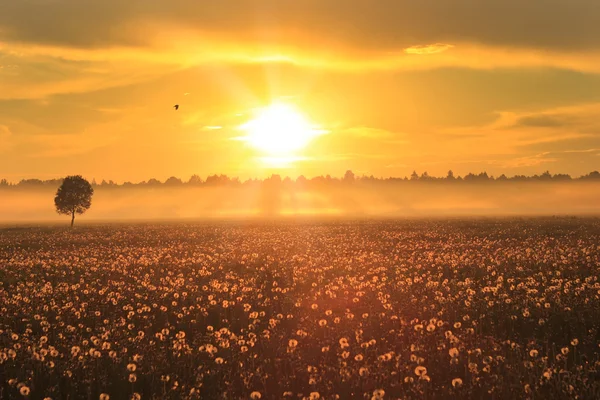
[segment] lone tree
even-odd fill
[[[71,227],[74,225],[75,214],[82,214],[90,208],[92,196],[94,191],[89,182],[79,175],[75,176],[69,176],[65,178],[62,184],[57,191],[54,202],[55,202],[56,209],[59,214],[71,215]]]

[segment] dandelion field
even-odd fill
[[[372,221],[353,222],[199,223],[78,226],[75,230],[45,227],[0,230],[0,399],[517,399],[600,399],[600,281],[600,219],[515,219]]]

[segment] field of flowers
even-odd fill
[[[480,220],[237,223],[80,226],[73,230],[50,227],[0,229],[0,399],[347,399],[600,399],[600,281],[600,219],[484,219]]]

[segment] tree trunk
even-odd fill
[[[71,227],[73,227],[74,223],[75,216],[75,212],[73,209],[72,214]]]

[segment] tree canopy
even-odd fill
[[[56,210],[59,214],[71,215],[71,227],[74,224],[75,214],[84,214],[91,206],[91,201],[94,190],[89,182],[79,175],[66,177],[57,191],[54,202],[55,202]]]

